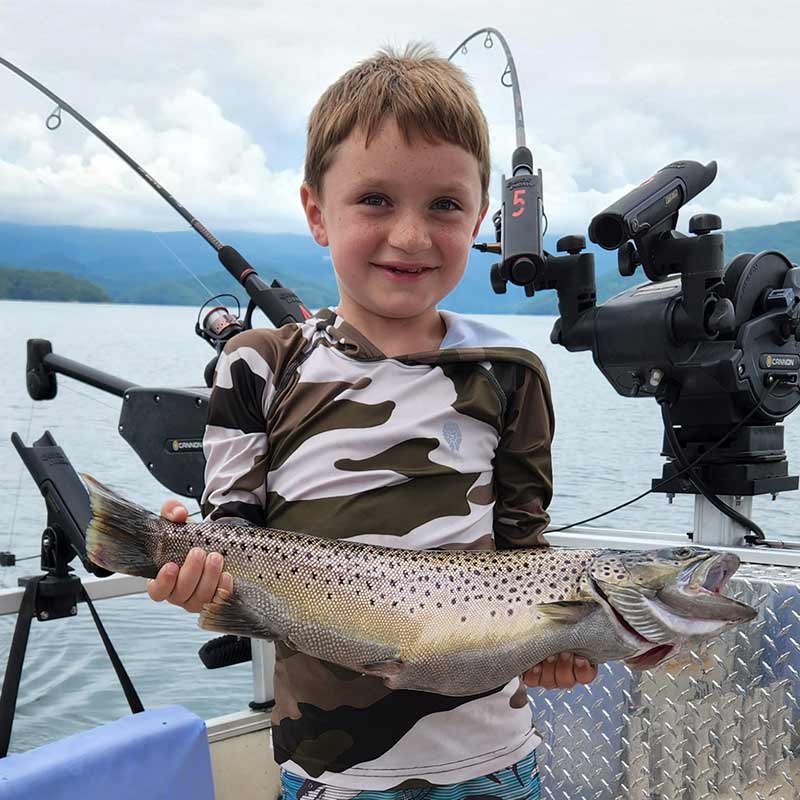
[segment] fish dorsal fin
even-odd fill
[[[558,601],[537,606],[536,611],[542,615],[555,622],[566,624],[574,624],[579,622],[598,608],[596,602],[584,601]]]

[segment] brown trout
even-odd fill
[[[755,609],[720,594],[740,563],[735,555],[687,547],[637,552],[542,547],[500,551],[416,551],[321,538],[265,528],[233,527],[211,522],[175,524],[132,504],[88,476],[83,476],[89,489],[93,516],[87,532],[87,552],[93,562],[115,572],[153,578],[165,562],[182,563],[193,546],[221,553],[234,580],[233,594],[221,589],[201,613],[199,626],[208,630],[286,642],[290,647],[361,673],[379,676],[392,689],[412,689],[459,696],[486,692],[504,684],[551,655],[567,650],[596,663],[622,659],[633,669],[648,669],[730,626],[755,618]]]

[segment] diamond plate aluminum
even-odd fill
[[[702,648],[649,672],[633,672],[619,662],[603,665],[592,685],[561,692],[530,690],[535,722],[544,743],[538,748],[543,797],[559,800],[798,800],[800,796],[800,569],[749,564],[741,567],[725,592],[759,609],[759,616],[751,623],[735,628]]]

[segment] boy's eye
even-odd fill
[[[386,198],[380,195],[370,195],[363,197],[359,202],[366,205],[375,206],[381,206],[386,202]]]
[[[440,198],[433,203],[433,208],[437,210],[457,210],[461,208],[458,203],[450,198]]]

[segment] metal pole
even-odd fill
[[[696,494],[695,498],[694,515],[694,535],[693,542],[698,545],[742,547],[746,545],[745,536],[748,532],[743,526],[718,510],[702,494]],[[751,517],[753,496],[720,496],[720,500],[746,517]]]
[[[273,675],[275,663],[275,651],[273,643],[260,639],[251,639],[253,682],[253,699],[256,704],[265,704],[274,700],[274,694]]]

